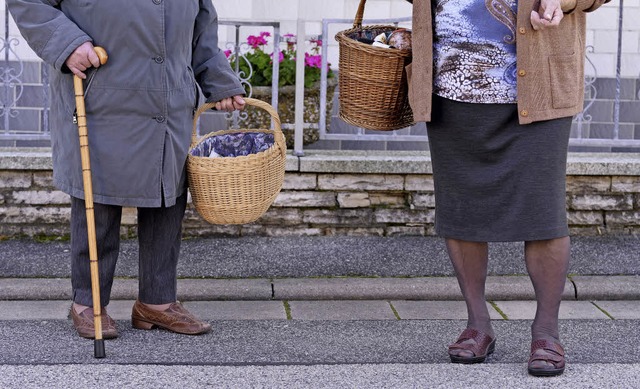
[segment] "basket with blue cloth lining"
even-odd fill
[[[211,132],[199,138],[197,134],[197,123],[200,115],[207,110],[213,108],[214,103],[207,103],[198,108],[194,116],[191,146],[187,158],[187,168],[189,188],[194,206],[197,212],[203,219],[212,224],[244,224],[253,222],[262,216],[269,208],[280,191],[284,180],[286,155],[286,145],[278,114],[270,104],[257,99],[245,98],[246,104],[266,110],[273,118],[273,129],[234,129]]]

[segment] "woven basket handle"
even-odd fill
[[[281,133],[281,122],[278,114],[270,104],[258,99],[244,97],[246,105],[258,107],[268,112],[272,117],[274,125],[273,132],[276,133]],[[191,148],[195,147],[198,141],[197,130],[197,123],[200,116],[203,112],[215,107],[215,103],[205,103],[197,109],[194,115],[191,142]],[[282,141],[283,137],[275,136],[276,141],[280,146],[284,154],[286,151],[286,144]]]
[[[366,0],[361,0],[358,8],[356,14],[354,21],[353,28],[361,28],[363,19],[364,11]]]

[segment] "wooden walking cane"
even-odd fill
[[[78,126],[84,189],[86,214],[90,264],[92,294],[95,332],[94,347],[94,358],[105,358],[105,353],[104,340],[102,334],[101,307],[100,299],[99,276],[95,223],[93,202],[92,183],[88,139],[86,115],[84,100],[84,94],[83,81],[79,76],[74,76],[74,85],[76,108],[77,122]],[[106,51],[100,47],[93,47],[99,58],[101,65],[105,64],[108,58]]]

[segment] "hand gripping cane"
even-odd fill
[[[104,340],[102,336],[101,305],[100,300],[99,275],[93,200],[92,185],[87,128],[86,114],[84,100],[84,95],[83,80],[77,76],[74,76],[74,86],[78,128],[81,156],[87,225],[91,279],[95,334],[94,345],[94,358],[105,358]],[[108,57],[106,51],[100,47],[93,47],[99,58],[101,64],[105,64]]]

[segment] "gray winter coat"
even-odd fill
[[[172,206],[186,188],[185,162],[190,142],[193,113],[202,92],[208,101],[216,101],[245,92],[218,46],[217,31],[217,14],[210,0],[7,0],[7,4],[22,34],[36,54],[55,69],[52,73],[51,137],[53,150],[54,182],[60,189],[75,197],[84,198],[77,126],[72,121],[75,104],[72,75],[65,65],[66,59],[78,46],[87,41],[104,48],[109,56],[108,62],[97,70],[90,89],[85,99],[95,203],[142,207]]]

